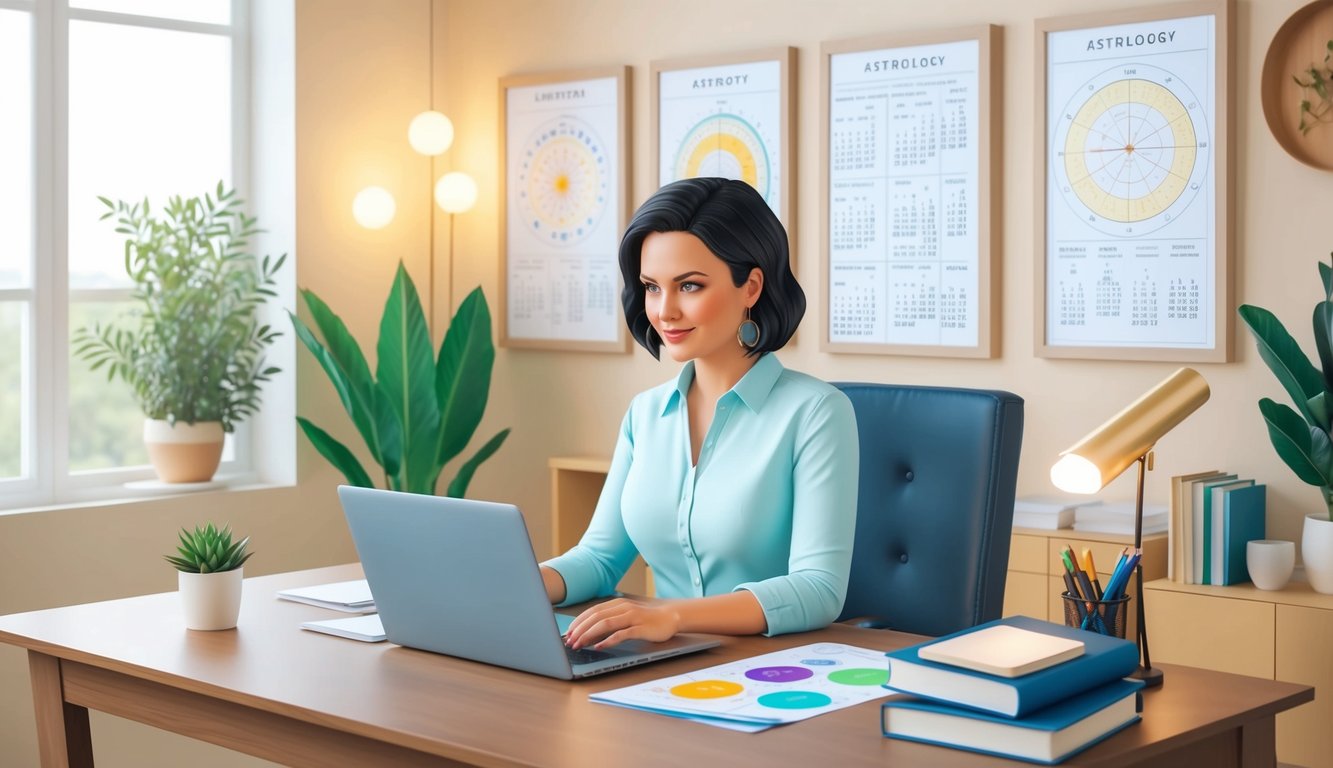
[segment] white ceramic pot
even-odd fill
[[[187,483],[206,482],[211,480],[219,465],[225,437],[221,422],[200,422],[193,424],[178,422],[174,425],[164,420],[146,419],[144,425],[144,439],[150,460],[160,480],[166,483]]]
[[[186,628],[194,630],[222,630],[234,628],[237,624],[241,600],[243,572],[243,567],[230,571],[203,574],[178,571],[178,584]]]
[[[1327,512],[1308,514],[1304,521],[1301,546],[1302,558],[1308,580],[1314,590],[1324,594],[1333,594],[1333,522],[1329,521]]]
[[[1252,582],[1258,589],[1271,590],[1281,590],[1288,582],[1294,570],[1295,556],[1295,542],[1280,540],[1252,540],[1247,543],[1247,569]]]

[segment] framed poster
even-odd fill
[[[1042,357],[1208,362],[1231,360],[1233,316],[1229,250],[1231,211],[1229,64],[1231,0],[1177,4],[1037,21],[1036,186],[1035,350]]]
[[[919,34],[903,34],[822,44],[821,154],[825,173],[821,185],[822,255],[825,291],[823,350],[831,352],[988,358],[998,354],[997,256],[1000,244],[1001,28],[989,25]]]
[[[501,211],[500,344],[509,347],[616,352],[628,352],[629,337],[621,315],[618,245],[627,222],[629,178],[629,70],[628,66],[563,73],[511,76],[500,80]]]
[[[650,62],[652,139],[650,155],[657,166],[657,187],[682,178],[713,176],[744,180],[759,191],[783,223],[794,251],[795,238],[794,201],[795,149],[793,113],[795,100],[794,79],[796,48],[787,47],[747,53]]]

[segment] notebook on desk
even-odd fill
[[[664,644],[630,640],[606,651],[570,651],[561,640],[562,628],[549,602],[522,515],[514,505],[342,486],[337,490],[388,640],[401,645],[563,679],[585,677],[719,645],[716,639],[681,634]]]

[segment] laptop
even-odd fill
[[[400,645],[562,679],[581,678],[717,646],[721,641],[706,636],[682,634],[664,643],[630,640],[604,651],[567,649],[561,635],[574,617],[556,614],[549,602],[522,514],[514,505],[346,486],[337,488],[348,524],[388,640]]]

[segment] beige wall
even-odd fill
[[[297,248],[299,284],[316,292],[340,312],[371,354],[377,319],[397,260],[402,259],[424,290],[431,229],[426,221],[431,180],[449,169],[469,172],[483,189],[478,208],[457,218],[455,298],[480,283],[494,308],[498,302],[497,79],[505,74],[625,63],[633,66],[633,200],[645,199],[653,185],[648,149],[648,61],[789,44],[798,47],[798,276],[812,300],[823,293],[819,266],[818,43],[881,32],[992,23],[1005,27],[1001,357],[990,362],[820,354],[821,311],[814,301],[798,344],[780,354],[785,364],[822,377],[1010,389],[1028,400],[1019,493],[1050,492],[1047,471],[1058,452],[1176,367],[1170,364],[1042,360],[1033,356],[1033,19],[1086,11],[1085,2],[944,0],[927,3],[773,0],[647,2],[643,0],[436,0],[435,105],[455,120],[457,143],[432,168],[405,145],[405,125],[430,100],[427,0],[299,0],[297,6]],[[0,517],[0,614],[174,588],[174,576],[158,559],[177,525],[223,517],[254,536],[258,553],[247,572],[266,573],[350,560],[353,555],[330,490],[339,478],[302,442],[298,486]],[[1310,341],[1307,317],[1319,292],[1315,264],[1333,245],[1311,222],[1325,215],[1333,179],[1284,155],[1265,126],[1256,89],[1263,56],[1276,28],[1306,0],[1240,1],[1235,18],[1236,299],[1275,308],[1305,345]],[[540,555],[549,539],[548,456],[609,453],[622,411],[633,393],[674,375],[674,364],[655,362],[638,347],[630,356],[499,350],[485,436],[506,425],[515,429],[506,446],[476,475],[470,495],[514,501],[524,507]],[[1197,366],[1213,387],[1212,401],[1159,443],[1157,470],[1149,479],[1148,500],[1163,501],[1169,475],[1213,467],[1231,469],[1269,483],[1269,536],[1299,540],[1301,514],[1320,508],[1317,490],[1299,483],[1273,455],[1254,403],[1260,396],[1282,397],[1242,329],[1236,330],[1236,363]],[[98,764],[111,766],[259,764],[112,718],[94,716]],[[36,764],[24,654],[0,648],[0,762]],[[298,367],[298,410],[354,445],[356,440],[318,368],[303,354]],[[353,225],[348,210],[354,192],[370,183],[388,187],[398,198],[399,216],[387,229],[369,233]],[[434,225],[442,276],[448,221],[439,215]],[[1128,498],[1133,485],[1124,478],[1106,492],[1107,498]],[[445,312],[447,283],[440,276],[437,315]]]

